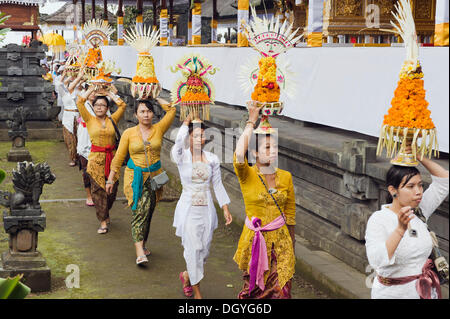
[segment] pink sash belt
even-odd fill
[[[421,299],[431,299],[431,291],[433,287],[436,289],[439,299],[441,299],[441,289],[439,279],[436,273],[432,269],[434,265],[432,260],[428,259],[422,269],[422,273],[418,275],[409,276],[396,278],[389,278],[377,276],[380,283],[386,286],[399,285],[405,284],[417,279],[416,285],[416,289]]]
[[[251,257],[250,268],[249,275],[250,273],[249,291],[252,291],[256,284],[263,292],[265,288],[264,281],[264,272],[269,270],[268,265],[267,249],[265,240],[261,232],[268,231],[272,231],[281,228],[285,223],[284,219],[280,214],[280,216],[268,224],[261,228],[261,220],[253,216],[251,222],[248,216],[245,221],[245,225],[251,230],[255,232],[253,240]]]

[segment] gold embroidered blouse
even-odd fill
[[[236,154],[234,156],[234,168],[239,181],[245,205],[245,211],[248,218],[256,217],[261,219],[262,226],[271,222],[281,214],[275,203],[258,176],[261,176],[264,181],[267,185],[264,175],[259,170],[256,165],[249,166],[246,158],[244,163],[237,163]],[[277,271],[280,287],[284,287],[287,281],[291,279],[295,271],[295,257],[291,237],[285,224],[282,227],[273,231],[262,232],[267,245],[268,261],[269,266],[271,262],[271,248],[274,247],[277,259]],[[276,182],[277,192],[273,195],[281,209],[285,214],[287,225],[296,225],[295,217],[296,213],[295,204],[295,196],[291,172],[276,168]],[[233,258],[241,270],[249,272],[249,269],[254,232],[244,225],[242,233],[239,241],[237,250]],[[265,272],[264,277],[265,283],[269,274],[269,270]]]
[[[144,146],[139,125],[126,129],[122,135],[119,146],[111,166],[111,170],[115,172],[117,177],[118,175],[122,164],[128,152],[136,167],[137,166],[147,168],[147,162],[145,158]],[[163,136],[170,127],[176,115],[176,107],[172,107],[163,104],[162,107],[166,112],[165,116],[157,123],[152,126],[147,140],[151,145],[145,147],[148,155],[148,165],[151,165],[160,160],[160,155]],[[133,179],[134,171],[125,166],[124,179],[124,193],[128,201],[129,206],[131,206],[133,202],[133,191],[131,186]],[[162,195],[162,188],[156,192],[156,200],[159,201]],[[143,171],[143,184],[148,179],[149,173]],[[162,168],[150,174],[152,177],[161,173],[162,172]]]
[[[100,147],[104,147],[115,144],[115,129],[109,118],[105,118],[105,125],[103,126],[100,120],[90,114],[85,105],[86,99],[79,95],[77,102],[77,107],[84,122],[85,122],[90,138],[92,144]],[[106,153],[102,152],[90,152],[88,159],[87,172],[99,186],[105,189],[106,185],[105,174],[105,167]],[[124,114],[127,105],[121,100],[118,104],[118,109],[111,116],[115,123],[117,124]],[[118,181],[118,176],[114,178]]]

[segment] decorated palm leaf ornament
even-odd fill
[[[86,65],[85,70],[86,79],[89,80],[98,75],[99,71],[98,64],[102,62],[103,60],[101,51],[100,46],[108,43],[109,38],[114,31],[107,21],[102,20],[98,19],[93,19],[85,23],[83,30],[83,35],[87,41],[86,41],[90,46],[82,64]]]
[[[204,120],[209,120],[209,105],[214,104],[215,96],[214,88],[211,82],[206,75],[214,75],[218,69],[212,66],[204,57],[195,54],[186,56],[170,69],[174,73],[181,71],[183,78],[177,81],[174,86],[171,93],[171,98],[174,104],[180,104],[180,120],[184,120],[190,113],[194,123]]]
[[[252,21],[243,24],[244,32],[251,46],[260,53],[259,57],[251,58],[241,67],[239,78],[241,85],[245,92],[253,91],[251,95],[251,99],[257,102],[257,105],[262,108],[262,115],[260,124],[254,133],[269,134],[274,132],[268,120],[269,116],[281,113],[284,103],[279,101],[281,92],[281,88],[290,98],[295,93],[295,84],[292,73],[289,69],[289,65],[286,60],[280,59],[280,55],[295,46],[302,36],[298,34],[298,29],[293,30],[293,25],[286,22],[281,24],[278,17],[274,20],[273,16],[269,21],[266,17],[262,19],[258,17],[254,7],[251,7],[252,15]]]
[[[114,72],[118,74],[122,73],[120,68],[116,68],[115,63],[116,62],[108,61],[103,61],[97,65],[98,69],[98,74],[89,81],[89,83],[93,84],[96,88],[97,89],[102,88],[107,89],[113,82],[111,75]]]
[[[406,58],[400,72],[398,84],[391,102],[391,107],[384,117],[377,148],[377,156],[381,155],[382,150],[386,149],[388,157],[396,157],[390,162],[395,165],[406,166],[418,166],[417,155],[430,157],[434,150],[434,156],[439,156],[436,128],[430,116],[431,112],[427,109],[429,104],[425,99],[425,94],[422,68],[419,61],[419,48],[413,15],[410,0],[399,0],[395,7],[397,12],[393,15],[398,24],[390,21],[395,30],[382,30],[394,33],[402,37],[406,48]],[[411,144],[412,152],[408,154],[404,149]],[[419,146],[420,137],[421,141]]]
[[[78,73],[81,67],[81,62],[83,61],[84,57],[82,47],[75,43],[68,46],[67,47],[67,51],[69,54],[69,56],[67,60],[66,65],[67,75],[75,77]]]
[[[154,59],[151,54],[151,50],[158,44],[160,36],[160,30],[154,30],[150,27],[146,28],[145,24],[143,27],[135,27],[124,33],[124,38],[127,43],[138,51],[138,57],[135,76],[132,78],[131,89],[131,93],[133,97],[137,97],[139,99],[156,98],[155,94],[156,94],[160,91],[154,89],[161,87],[155,73],[154,63]]]

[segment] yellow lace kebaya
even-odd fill
[[[87,129],[89,133],[90,139],[92,144],[101,147],[105,147],[108,145],[114,146],[116,136],[114,127],[109,118],[105,119],[105,126],[103,127],[102,123],[94,116],[90,114],[85,105],[86,99],[79,95],[77,102],[77,107],[83,120],[86,124]],[[106,153],[102,152],[90,152],[88,160],[87,172],[99,186],[105,189],[105,169]],[[122,100],[117,104],[118,108],[117,111],[112,114],[111,117],[116,124],[117,124],[124,114],[126,107],[126,103]],[[118,179],[118,174],[115,178],[116,182]]]
[[[260,172],[256,165],[249,166],[246,158],[244,163],[237,163],[236,154],[234,156],[234,168],[239,181],[245,205],[246,216],[250,219],[254,217],[261,219],[261,225],[264,226],[280,216],[280,212],[272,198],[259,178],[260,175],[267,185],[264,175]],[[291,238],[287,226],[285,225],[280,228],[275,230],[262,233],[266,242],[269,266],[271,262],[271,248],[274,248],[277,260],[277,271],[279,283],[281,289],[292,278],[295,271],[295,257]],[[287,225],[296,225],[295,217],[296,213],[295,204],[295,195],[291,173],[277,168],[275,181],[277,192],[273,195],[281,209],[285,214]],[[242,233],[239,241],[237,250],[233,258],[241,270],[249,272],[249,268],[251,257],[252,244],[255,233],[244,225]],[[265,283],[270,271],[266,271],[264,275],[264,281]]]
[[[119,176],[121,166],[127,154],[128,153],[136,166],[147,167],[147,162],[145,158],[144,146],[139,126],[138,125],[124,131],[121,137],[121,142],[111,165],[111,170],[115,172],[115,176]],[[150,142],[150,146],[146,146],[146,150],[148,155],[148,164],[151,165],[159,161],[163,136],[170,127],[176,115],[176,108],[172,107],[168,104],[162,104],[161,106],[166,112],[165,116],[157,123],[152,126],[147,142]],[[131,206],[133,202],[133,196],[132,183],[135,171],[125,166],[124,181],[124,193],[128,201],[128,204]],[[159,201],[162,195],[163,188],[156,191],[156,200]],[[143,181],[144,185],[150,174],[147,172],[143,172]],[[163,168],[151,173],[152,177],[162,173]]]

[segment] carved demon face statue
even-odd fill
[[[48,163],[41,163],[37,165],[37,171],[40,172],[41,182],[43,184],[51,184],[55,181],[56,177],[50,170]]]

